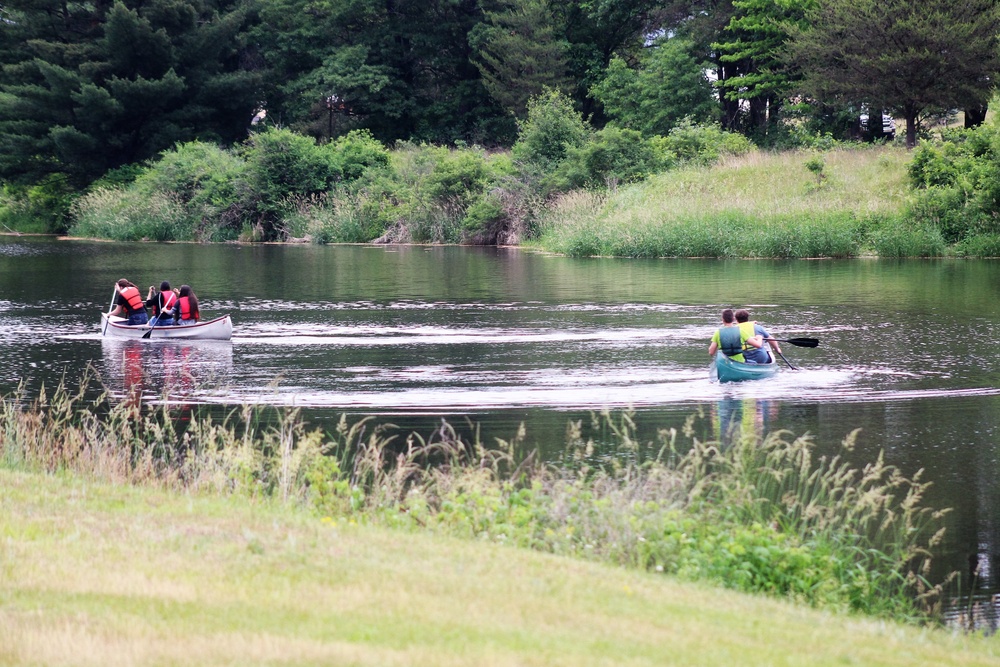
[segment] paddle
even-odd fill
[[[796,338],[788,339],[764,338],[764,342],[773,340],[780,342],[785,342],[796,346],[812,348],[818,347],[820,342],[819,339],[813,338]]]
[[[102,336],[105,336],[108,324],[110,320],[110,313],[114,310],[115,302],[118,293],[117,284],[114,289],[110,307],[109,308],[108,315],[105,319],[105,323],[102,332]]]
[[[147,331],[142,335],[141,339],[149,339],[153,330],[161,315],[162,314],[158,312],[157,314],[150,323],[150,327],[148,331]]]
[[[788,366],[791,370],[797,370],[799,369],[788,362],[788,361],[780,351],[774,350],[782,359]]]

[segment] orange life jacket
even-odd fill
[[[144,311],[145,305],[137,288],[133,286],[130,286],[120,290],[120,294],[125,301],[127,302],[129,311],[133,313]]]
[[[157,304],[162,303],[162,309],[154,305],[153,312],[154,310],[154,315],[159,315],[161,312],[165,314],[169,312],[173,307],[177,300],[176,294],[171,289],[166,291],[160,292],[159,298],[157,300]]]
[[[196,309],[192,314],[192,304],[189,296],[179,297],[178,302],[180,306],[180,320],[199,320],[199,314]]]

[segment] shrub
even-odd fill
[[[946,243],[939,228],[931,224],[897,221],[875,230],[870,235],[870,245],[880,257],[931,257],[940,256],[945,253]]]
[[[520,125],[518,138],[512,149],[515,159],[522,162],[543,174],[554,170],[566,156],[570,148],[580,148],[590,136],[590,130],[588,125],[574,107],[571,99],[565,95],[556,91],[549,91],[530,100],[528,104],[527,119]]]
[[[336,139],[330,147],[336,156],[342,178],[346,181],[353,181],[361,178],[370,170],[387,168],[390,163],[390,156],[388,150],[366,130],[356,130]]]
[[[343,175],[340,156],[334,145],[318,146],[314,140],[284,129],[274,129],[251,135],[240,152],[247,162],[247,183],[253,199],[248,202],[252,217],[251,237],[257,240],[275,240],[288,235],[282,224],[282,215],[293,208],[292,202],[300,198],[322,193],[330,189]]]
[[[681,164],[691,164],[710,165],[727,156],[738,156],[747,154],[755,149],[751,141],[742,135],[725,131],[714,125],[696,125],[686,120],[670,131],[667,137],[654,137],[654,145],[664,156],[674,156]]]
[[[666,161],[662,159],[663,153],[657,151],[652,142],[644,138],[638,131],[608,127],[596,132],[591,139],[581,146],[572,146],[568,148],[566,157],[559,166],[553,178],[555,189],[565,191],[573,188],[600,187],[643,180],[648,175],[664,168]]]

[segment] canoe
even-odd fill
[[[192,325],[160,326],[153,327],[148,339],[155,340],[230,340],[232,333],[232,323],[229,314],[213,319],[199,322]],[[109,317],[107,313],[102,313],[100,328],[103,336],[110,337],[141,339],[150,329],[149,324],[139,325],[125,325],[126,318],[114,316]]]
[[[754,364],[735,361],[719,350],[716,354],[713,366],[719,382],[732,382],[761,379],[775,375],[778,369],[774,354],[771,350],[767,349],[771,362],[766,364]]]

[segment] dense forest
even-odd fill
[[[177,224],[205,228],[207,215],[217,217],[211,229],[142,233],[141,237],[268,240],[294,237],[291,213],[341,187],[340,201],[353,201],[352,214],[367,211],[353,240],[392,239],[400,207],[412,209],[421,197],[448,203],[465,233],[426,232],[426,240],[496,242],[530,236],[531,215],[521,215],[522,229],[497,231],[490,222],[566,190],[632,181],[708,154],[814,145],[817,136],[833,140],[886,140],[880,113],[900,120],[907,147],[913,147],[932,122],[962,110],[967,127],[982,124],[1000,67],[1000,10],[994,0],[908,2],[904,0],[446,0],[98,0],[84,3],[47,0],[4,0],[0,12],[0,219],[8,228],[62,230],[88,214],[104,217],[156,192],[169,194],[151,218],[191,217],[191,201],[199,202],[198,221]],[[367,172],[392,164],[392,176],[380,179]],[[109,191],[133,193],[108,205]],[[423,194],[399,195],[407,182]]]

